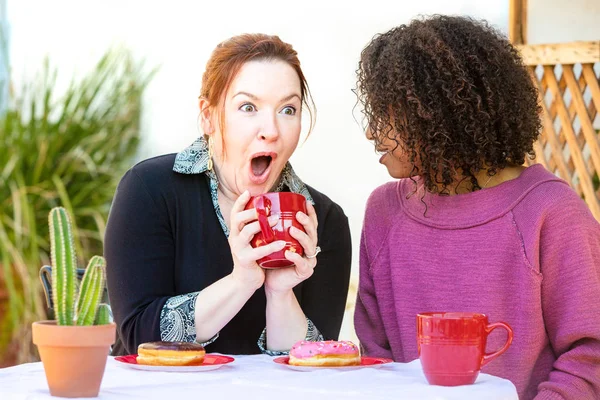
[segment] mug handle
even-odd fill
[[[263,196],[259,196],[255,201],[254,205],[257,212],[259,225],[260,225],[262,235],[266,242],[267,243],[272,243],[275,239],[275,235],[273,230],[269,222],[268,217],[271,212],[271,202],[267,197]]]
[[[503,322],[498,322],[491,324],[487,325],[485,329],[487,334],[489,335],[493,329],[500,327],[506,329],[508,335],[507,340],[503,347],[497,351],[490,353],[485,353],[481,365],[484,366],[495,358],[504,353],[512,343],[513,335],[513,331],[509,325]]]

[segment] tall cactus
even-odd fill
[[[52,279],[54,308],[58,325],[92,325],[102,323],[108,323],[106,317],[96,318],[97,311],[102,297],[105,285],[105,261],[103,257],[95,256],[90,260],[80,286],[79,293],[77,297],[76,257],[74,248],[72,230],[69,215],[63,207],[56,207],[51,210],[49,217],[51,246],[51,257],[53,268]]]
[[[65,209],[61,207],[51,209],[49,216],[49,221],[51,248],[51,260],[53,267],[52,279],[53,295],[53,302],[58,325],[73,325],[74,317],[74,309],[76,290],[76,259],[72,231],[69,216]]]

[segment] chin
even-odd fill
[[[255,196],[266,193],[270,192],[272,187],[273,187],[274,183],[267,183],[259,185],[258,185],[251,183],[246,187],[249,192],[251,196]]]
[[[390,166],[392,167],[386,165],[388,172],[388,173],[392,178],[397,179],[402,179],[409,178],[415,174],[411,173],[413,172],[413,166],[411,165],[396,165]]]
[[[267,192],[263,187],[259,187],[255,185],[251,184],[249,185],[248,185],[246,189],[248,190],[251,196],[255,196],[266,193]]]

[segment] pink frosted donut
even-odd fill
[[[336,341],[331,340],[317,342],[301,341],[296,343],[290,351],[289,365],[301,366],[343,366],[360,365],[361,361],[358,347],[350,341]]]

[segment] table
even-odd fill
[[[281,400],[344,399],[381,399],[458,400],[479,399],[518,400],[516,389],[510,381],[482,373],[474,385],[455,387],[441,387],[428,385],[423,374],[418,360],[408,363],[390,363],[377,368],[368,368],[346,371],[328,369],[306,372],[299,372],[273,362],[273,358],[266,355],[235,356],[235,362],[213,371],[178,373],[133,370],[123,366],[113,358],[109,357],[98,399],[157,399],[176,400],[193,399],[202,400],[241,399]],[[0,400],[12,400],[57,399],[49,395],[42,364],[38,362],[0,369]]]

